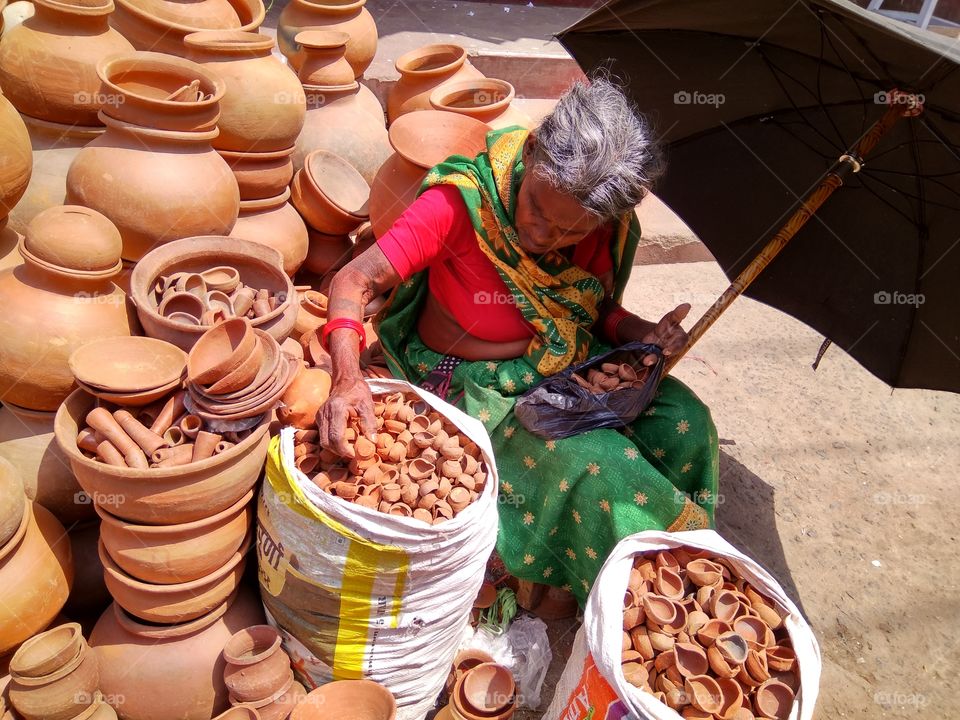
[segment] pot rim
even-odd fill
[[[224,616],[235,601],[240,587],[228,596],[226,600],[206,614],[183,623],[161,624],[150,624],[137,618],[124,609],[115,601],[111,604],[118,624],[125,632],[141,637],[156,639],[164,639],[175,638],[200,632]]]
[[[108,704],[103,701],[103,695],[99,689],[94,691],[93,696],[93,702],[79,714],[69,720],[89,720],[102,706]]]
[[[78,622],[70,622],[53,627],[34,636],[25,641],[16,651],[10,659],[10,674],[18,679],[22,678],[48,681],[48,676],[54,673],[48,673],[37,675],[27,674],[22,671],[37,668],[57,659],[73,645],[77,645],[77,652],[70,656],[69,660],[56,667],[55,672],[71,662],[81,652],[80,648],[85,642],[82,635],[82,629]],[[30,665],[19,669],[14,667],[18,663],[17,659],[31,643],[35,642],[39,636],[51,634],[65,628],[70,631],[69,639],[63,646]],[[76,643],[79,636],[80,642]]]
[[[272,197],[240,201],[240,210],[241,214],[245,211],[249,212],[273,209],[273,208],[281,206],[287,202],[290,198],[291,192],[289,186],[286,186],[283,192],[278,195]]]
[[[456,680],[453,692],[450,696],[450,704],[455,707],[457,714],[461,715],[468,720],[507,720],[515,711],[517,704],[517,696],[515,691],[513,699],[504,710],[497,714],[487,715],[470,712],[468,708],[463,707],[464,702],[461,698],[463,691],[463,683],[469,672],[469,670],[460,675],[460,677]]]
[[[486,123],[468,115],[440,110],[423,110],[415,112],[407,113],[397,118],[389,127],[388,138],[391,146],[402,159],[422,169],[428,170],[446,158],[450,153],[445,151],[442,158],[434,162],[430,162],[440,153],[430,153],[430,157],[425,160],[420,153],[422,146],[404,136],[415,128],[422,128],[427,123],[435,121],[451,124],[458,124],[462,127],[457,129],[461,137],[472,131],[483,130],[484,138],[491,129]]]
[[[207,143],[218,137],[220,133],[218,125],[206,130],[185,131],[175,130],[167,130],[152,128],[121,120],[112,117],[100,110],[97,116],[106,127],[144,137],[149,137],[161,140],[201,143]]]
[[[351,91],[359,91],[360,85],[359,81],[354,80],[353,82],[341,85],[333,85],[329,86],[306,84],[302,85],[304,93],[307,98],[307,106],[309,110],[311,104],[309,100],[310,93],[316,93],[321,95],[331,93],[345,93]]]
[[[282,642],[282,636],[278,630],[272,626],[267,624],[261,624],[248,627],[243,629],[232,635],[223,648],[223,654],[224,658],[229,664],[239,666],[246,666],[255,664],[274,654],[280,646]],[[254,631],[263,632],[267,628],[274,636],[269,646],[247,659],[241,659],[230,647],[239,634]],[[256,639],[254,639],[254,644],[252,649],[256,648]]]
[[[446,74],[461,67],[467,61],[467,53],[464,47],[451,43],[436,43],[422,46],[409,51],[401,55],[395,62],[395,68],[401,75],[411,75],[415,77],[431,77]],[[408,67],[411,62],[417,59],[433,55],[440,55],[448,52],[454,58],[449,62],[443,65],[425,70],[417,69]]]
[[[227,694],[231,705],[243,704],[246,708],[258,710],[274,703],[278,701],[289,692],[295,681],[293,670],[291,668],[288,673],[287,677],[280,689],[276,691],[269,696],[258,700],[246,701],[240,701],[231,693]]]
[[[115,6],[113,0],[105,0],[97,5],[85,5],[75,4],[61,0],[33,0],[34,4],[50,9],[56,10],[76,16],[93,17],[110,15],[114,10]]]
[[[298,172],[307,183],[312,191],[340,212],[355,220],[365,221],[369,219],[369,186],[359,171],[355,168],[341,156],[324,149],[317,149],[304,156],[302,169]],[[367,209],[366,214],[356,213],[344,207],[323,190],[315,178],[312,169],[313,160],[324,157],[338,165],[348,174],[353,176],[354,180],[358,179],[367,187],[368,195],[367,201],[361,206],[360,210]]]
[[[310,696],[320,697],[322,698],[332,691],[339,692],[349,695],[354,693],[359,694],[376,695],[383,699],[391,710],[389,720],[393,720],[397,710],[396,698],[385,686],[375,681],[367,679],[354,679],[350,680],[336,680],[320,686],[307,693],[307,697],[301,700],[301,704],[318,704],[315,700],[311,700]],[[495,717],[489,720],[496,720]]]
[[[254,489],[250,489],[246,494],[230,507],[211,516],[190,522],[168,525],[146,525],[124,520],[106,510],[94,502],[94,508],[102,522],[125,532],[140,535],[160,535],[169,534],[173,535],[202,528],[216,524],[223,520],[228,519],[233,515],[238,515],[252,499],[254,494]]]
[[[294,37],[294,43],[301,46],[313,49],[334,49],[340,47],[345,47],[350,40],[350,36],[348,33],[336,30],[332,30],[322,26],[302,26]],[[308,36],[313,37],[312,41],[308,39]]]
[[[366,0],[347,0],[343,2],[328,1],[324,2],[315,0],[296,0],[296,3],[312,7],[322,8],[332,13],[341,14],[345,14],[364,7]]]
[[[217,149],[216,152],[225,159],[235,159],[240,160],[244,159],[257,160],[267,160],[278,159],[291,156],[296,149],[296,146],[291,146],[290,148],[276,151],[260,152],[237,151]]]
[[[26,262],[43,271],[62,277],[75,280],[88,281],[107,280],[115,276],[123,270],[122,260],[118,260],[116,264],[110,268],[99,270],[75,270],[48,262],[41,259],[26,249],[26,235],[22,235],[18,241],[17,250]]]
[[[430,93],[429,102],[435,109],[450,112],[473,116],[478,115],[484,115],[505,110],[515,98],[515,87],[507,81],[495,78],[475,78],[457,81],[439,86]],[[452,107],[446,104],[451,96],[471,90],[479,92],[484,91],[484,86],[505,92],[504,97],[488,104],[468,107]]]
[[[138,6],[134,0],[116,0],[117,5],[141,21],[166,29],[173,29],[186,35],[205,30],[203,28],[192,27],[160,18],[147,12]],[[251,20],[234,29],[242,31],[253,31],[261,26],[266,16],[266,8],[261,0],[250,0],[243,2],[236,0],[230,0],[231,6],[236,10],[240,6],[249,12]]]
[[[24,511],[19,525],[14,533],[8,541],[0,549],[0,566],[15,549],[20,545],[24,538],[28,527],[32,520],[34,514],[33,507],[33,501],[29,501],[25,503]]]
[[[232,55],[269,54],[277,42],[272,37],[253,31],[239,30],[235,29],[227,30],[208,29],[190,33],[182,40],[189,50],[211,50]]]
[[[12,681],[24,687],[34,687],[38,688],[53,683],[66,677],[75,671],[80,665],[86,661],[90,650],[88,645],[84,640],[79,646],[76,654],[66,663],[55,671],[46,675],[38,677],[22,676],[18,674],[10,673]]]
[[[200,110],[214,107],[222,100],[226,92],[226,84],[221,78],[209,72],[198,63],[174,56],[150,51],[135,51],[128,53],[115,53],[102,58],[97,62],[96,71],[101,83],[119,95],[149,107],[157,107],[167,110],[181,109]],[[141,70],[143,69],[166,70],[175,69],[199,78],[214,89],[210,98],[197,101],[182,102],[152,97],[120,86],[113,81],[112,74],[118,71]]]

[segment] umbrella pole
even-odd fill
[[[844,177],[861,169],[864,159],[901,117],[918,115],[922,110],[922,103],[918,96],[893,90],[888,93],[890,105],[885,113],[860,139],[852,150],[840,156],[819,185],[803,199],[799,207],[755,258],[747,265],[689,331],[687,343],[682,350],[666,359],[664,373],[669,372],[720,316],[746,289],[773,260],[843,182]]]

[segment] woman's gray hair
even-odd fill
[[[535,132],[536,142],[532,158],[533,171],[561,192],[568,193],[578,200],[585,209],[604,220],[614,219],[633,209],[641,200],[661,170],[660,154],[652,137],[650,126],[618,87],[604,77],[596,77],[588,84],[577,83],[560,98],[554,110],[543,121]]]

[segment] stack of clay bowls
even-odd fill
[[[223,655],[226,664],[223,675],[232,706],[256,710],[262,720],[281,720],[289,715],[293,708],[306,694],[303,686],[295,682],[289,656],[281,647],[281,636],[275,628],[267,625],[259,625],[244,629],[233,635],[224,648]]]
[[[440,711],[437,717],[451,718],[455,720],[509,720],[515,712],[518,701],[515,682],[512,673],[507,667],[491,662],[481,662],[459,673],[450,697],[449,705]]]
[[[104,704],[98,694],[99,672],[97,659],[83,638],[80,626],[75,623],[69,623],[39,634],[24,642],[10,660],[11,681],[8,690],[11,703],[24,720],[77,720],[116,718],[112,710]]]
[[[635,557],[624,601],[622,672],[626,681],[649,693],[685,717],[731,720],[756,717],[784,720],[790,716],[799,683],[797,659],[783,621],[784,611],[738,576],[733,564],[698,550],[679,548]]]
[[[235,318],[216,325],[203,335],[190,352],[188,359],[187,405],[189,409],[205,421],[221,424],[257,418],[272,410],[280,400],[301,366],[299,362],[282,352],[276,340],[268,334],[254,328],[246,318]]]
[[[85,344],[71,354],[68,363],[79,387],[103,401],[123,406],[141,407],[157,401],[173,393],[181,387],[186,367],[186,353],[168,342],[139,336],[101,339]]]

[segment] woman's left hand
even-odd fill
[[[665,315],[649,333],[643,338],[643,342],[654,344],[662,348],[664,357],[668,357],[682,350],[687,343],[688,335],[680,324],[686,317],[692,305],[686,303],[682,303]],[[643,360],[644,364],[650,366],[656,362],[655,355],[647,355]]]

